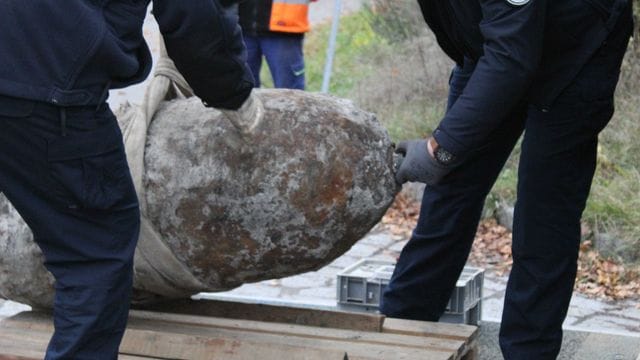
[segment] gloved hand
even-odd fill
[[[241,107],[236,110],[219,109],[239,131],[242,135],[250,134],[253,130],[260,122],[264,115],[264,108],[261,100],[252,91]]]
[[[397,146],[395,152],[404,156],[404,158],[398,167],[396,173],[396,180],[399,184],[403,184],[408,181],[415,182],[421,182],[430,185],[435,185],[439,183],[443,177],[449,173],[453,168],[453,166],[440,164],[428,151],[428,142],[425,138],[421,140],[417,140],[403,141]]]

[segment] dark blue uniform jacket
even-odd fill
[[[142,26],[150,0],[2,0],[0,6],[0,94],[51,103],[63,106],[87,105],[99,102],[105,87],[118,88],[139,82],[146,78],[151,68],[151,56],[142,34]],[[211,106],[234,109],[241,105],[253,87],[252,76],[245,62],[246,55],[236,15],[224,7],[230,0],[155,0],[153,11],[166,43],[168,53],[199,97]]]
[[[571,83],[583,66],[603,43],[630,0],[530,0],[523,5],[515,5],[506,0],[418,0],[426,21],[434,32],[441,47],[454,60],[461,66],[466,58],[476,63],[476,67],[463,93],[448,112],[434,133],[435,138],[442,147],[455,154],[463,154],[482,146],[487,137],[511,112],[517,105],[525,101],[543,111],[547,111],[561,92]],[[605,88],[614,88],[606,84],[600,84]],[[616,74],[612,74],[612,81],[616,81]]]

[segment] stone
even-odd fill
[[[498,223],[506,228],[510,231],[514,230],[513,229],[514,210],[514,206],[510,205],[503,201],[500,201],[497,206],[495,213],[496,218]]]
[[[386,131],[372,114],[359,110],[351,102],[326,95],[289,90],[263,90],[255,92],[264,105],[264,118],[247,133],[240,131],[218,110],[204,107],[198,98],[181,99],[163,103],[149,126],[144,154],[143,214],[176,258],[207,291],[222,291],[235,288],[245,283],[289,276],[319,269],[347,251],[381,219],[399,189],[393,175],[393,147]],[[42,265],[42,257],[28,229],[3,196],[0,203],[0,296],[27,304],[46,307],[51,305],[53,280]],[[144,284],[134,283],[134,289],[147,289]]]
[[[601,233],[597,232],[594,237],[595,237],[594,242],[595,248],[604,256],[611,257],[615,257],[621,255],[620,249],[625,249],[626,247],[623,240],[616,236],[612,234],[606,233]]]

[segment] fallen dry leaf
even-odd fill
[[[613,259],[603,257],[594,249],[593,244],[589,239],[581,243],[575,287],[575,291],[593,297],[609,300],[640,299],[640,268],[634,269],[628,269]],[[500,276],[506,275],[511,271],[512,262],[511,243],[512,239],[510,231],[499,224],[493,219],[483,221],[479,224],[473,246],[469,256],[469,261],[472,265],[481,267]],[[420,205],[401,193],[396,199],[381,221],[382,227],[391,233],[395,239],[406,239],[410,237],[419,215]],[[593,231],[587,226],[583,224],[582,233],[587,234]],[[636,306],[640,308],[640,303]]]

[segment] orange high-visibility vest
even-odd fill
[[[273,0],[269,28],[272,31],[295,33],[303,33],[310,30],[310,26],[308,18],[308,13],[310,0]]]

